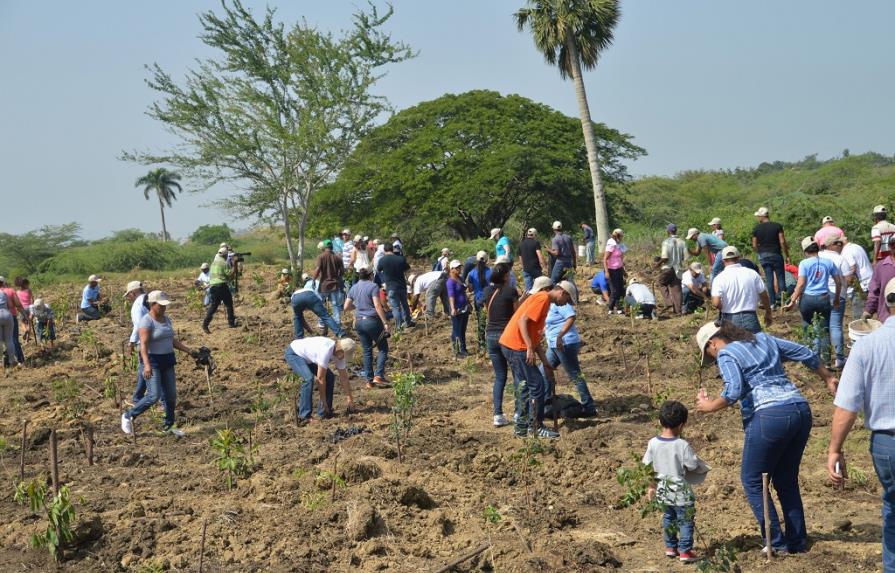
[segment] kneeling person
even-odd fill
[[[651,319],[655,318],[655,314],[656,300],[654,295],[648,287],[640,282],[638,278],[633,277],[629,280],[629,284],[625,296],[625,303],[630,307],[639,307],[639,312],[636,317],[638,319],[646,318]]]
[[[352,339],[344,338],[336,342],[326,337],[308,337],[294,340],[285,350],[285,360],[295,374],[303,378],[298,405],[298,415],[301,420],[309,420],[312,415],[312,402],[313,384],[316,379],[320,398],[317,414],[322,418],[332,417],[333,392],[335,376],[329,369],[329,364],[332,359],[335,363],[335,367],[339,374],[342,387],[347,396],[349,412],[353,407],[353,403],[350,385],[348,381],[347,364],[353,353],[355,344]]]

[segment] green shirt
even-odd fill
[[[226,284],[229,278],[230,268],[225,258],[221,257],[220,255],[216,255],[210,267],[210,285]]]

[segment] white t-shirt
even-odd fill
[[[723,272],[717,275],[713,282],[711,291],[712,297],[721,297],[721,312],[727,314],[754,311],[758,310],[759,294],[766,291],[764,282],[758,273],[737,263],[724,268]]]
[[[866,292],[873,274],[873,268],[870,262],[868,255],[860,245],[849,242],[843,248],[842,255],[850,267],[855,267],[857,277],[862,289]]]
[[[203,271],[199,274],[196,281],[205,286],[208,286],[210,283],[210,276],[208,272]]]
[[[833,262],[840,271],[840,276],[844,283],[852,275],[851,266],[841,254],[828,250],[823,250],[818,253],[819,257],[827,259]],[[832,275],[828,280],[828,289],[831,295],[835,295],[836,285]],[[845,297],[848,293],[840,291],[840,296]],[[853,289],[849,289],[849,291],[853,291]]]
[[[895,233],[895,225],[886,220],[882,220],[874,225],[871,230],[871,238],[873,242],[880,242],[879,254],[890,252],[889,238]]]
[[[293,352],[302,358],[323,368],[328,368],[330,362],[333,358],[336,343],[330,338],[317,336],[294,340],[290,345]],[[342,360],[335,360],[335,365],[336,369],[346,369],[346,363],[343,358]]]
[[[699,290],[702,286],[706,285],[706,279],[704,273],[700,273],[694,276],[690,270],[686,270],[681,278],[682,285],[687,287],[691,290]]]
[[[655,297],[650,289],[646,285],[639,283],[633,283],[627,287],[626,296],[629,296],[633,298],[637,304],[655,305],[656,301]]]
[[[418,295],[424,292],[441,277],[443,271],[432,271],[417,277],[413,287],[413,294]]]

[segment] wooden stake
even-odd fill
[[[51,429],[49,448],[49,452],[51,467],[51,472],[52,484],[55,494],[58,494],[60,486],[59,481],[57,445],[57,439],[56,428]]]
[[[209,399],[210,405],[213,409],[213,394],[210,375],[210,366],[206,364],[204,369],[208,387]]]
[[[762,473],[763,492],[763,508],[765,528],[767,559],[768,562],[772,561],[773,557],[773,552],[771,544],[771,525],[769,513],[769,478],[768,473]]]
[[[468,560],[480,554],[489,548],[492,545],[489,543],[485,543],[471,551],[455,559],[446,565],[434,571],[433,573],[445,573],[450,570]]]
[[[650,356],[648,352],[645,357],[645,361],[647,377],[647,386],[648,396],[652,397],[651,382]]]
[[[23,424],[21,445],[20,460],[20,482],[24,481],[25,454],[27,442],[27,429],[28,421],[26,420]]]
[[[341,451],[341,447],[336,453],[333,462],[332,478],[331,499],[331,503],[333,503],[336,495],[337,467],[338,458]]]
[[[619,340],[619,346],[621,350],[622,357],[625,370],[626,374],[628,371],[628,365],[624,348],[624,342],[623,340]]]
[[[207,522],[207,518],[203,519],[202,532],[200,546],[200,554],[199,569],[199,573],[203,573],[204,559],[204,551],[206,536]]]
[[[554,373],[553,380],[551,383],[551,388],[552,396],[551,400],[553,417],[553,431],[558,433],[558,409],[556,399],[556,379]]]
[[[85,448],[88,461],[88,466],[93,466],[93,450],[95,442],[94,441],[94,431],[92,426],[88,424],[82,430],[82,434],[85,440]]]
[[[136,446],[137,444],[137,439],[136,434],[137,436],[136,418],[134,417],[135,418],[131,418],[131,425],[132,433],[133,445]]]

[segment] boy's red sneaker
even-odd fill
[[[692,550],[688,550],[680,553],[678,557],[679,561],[685,563],[692,563],[701,560]]]

